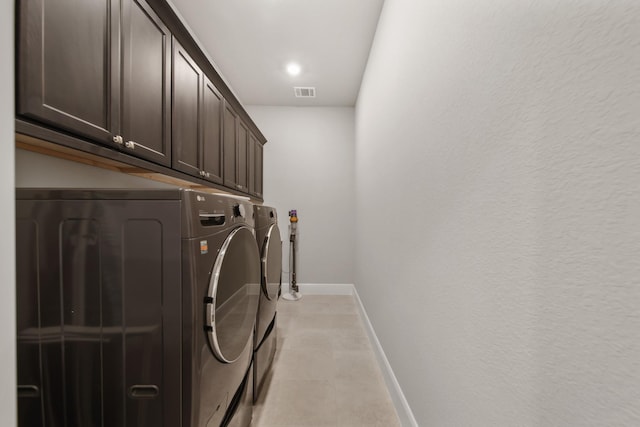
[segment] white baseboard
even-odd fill
[[[361,317],[370,339],[385,381],[388,390],[402,426],[413,427],[418,427],[418,424],[404,395],[390,364],[378,339],[357,291],[354,286],[353,295],[357,302],[360,312]]]
[[[303,295],[352,295],[354,291],[354,284],[324,284],[302,283],[298,283],[299,292]],[[289,293],[289,283],[282,283],[282,294]]]

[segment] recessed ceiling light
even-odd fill
[[[301,70],[301,68],[299,64],[291,62],[293,63],[289,63],[286,68],[287,72],[292,76],[296,76],[300,74]]]

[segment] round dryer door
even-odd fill
[[[251,338],[257,313],[260,284],[260,258],[254,235],[249,228],[243,226],[233,230],[223,243],[214,265],[210,280],[206,305],[206,328],[210,344],[215,355],[221,362],[230,363],[236,361]]]
[[[281,286],[282,272],[282,244],[278,225],[273,223],[266,234],[262,250],[262,290],[265,296],[270,300],[276,300]]]

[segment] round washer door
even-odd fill
[[[232,231],[224,242],[215,261],[209,285],[205,319],[208,339],[215,356],[223,363],[232,363],[238,359],[250,339],[254,329],[257,312],[260,284],[260,258],[254,235],[248,227],[242,226]]]
[[[272,224],[265,236],[262,252],[262,293],[270,300],[276,300],[281,286],[282,274],[282,243],[280,237],[280,233],[277,224]]]

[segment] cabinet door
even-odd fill
[[[256,150],[255,146],[257,141],[254,135],[250,131],[249,135],[248,156],[248,192],[251,196],[255,194],[255,162]]]
[[[223,174],[222,129],[223,99],[221,95],[205,75],[204,80],[204,88],[202,112],[202,169],[204,173],[203,178],[216,183],[223,184]]]
[[[238,123],[237,163],[237,182],[236,189],[243,191],[248,192],[248,173],[249,131],[246,125],[241,120]]]
[[[200,101],[202,94],[202,72],[180,44],[174,38],[173,47],[173,103],[172,126],[173,168],[197,176],[201,176],[199,138],[200,118],[199,120]]]
[[[170,149],[170,71],[171,35],[168,29],[159,18],[143,0],[124,0],[123,5],[122,42],[122,93],[121,100],[122,126],[121,133],[126,151],[130,151],[134,155],[167,166],[171,166]]]
[[[237,130],[238,116],[231,106],[225,102],[224,113],[223,133],[224,155],[223,184],[230,188],[236,189],[237,187],[236,172],[237,152]]]
[[[249,138],[249,194],[259,197],[262,197],[262,169],[263,145],[258,140],[253,133],[250,133]]]
[[[254,195],[263,198],[263,144],[256,140],[255,148],[255,152],[254,165],[255,169],[254,178]]]
[[[18,113],[103,143],[111,143],[118,114],[115,107],[119,90],[119,58],[111,53],[116,51],[119,37],[119,0],[76,1],[72,0],[24,0],[19,3],[20,10],[18,59],[19,72],[18,76],[19,90]]]

